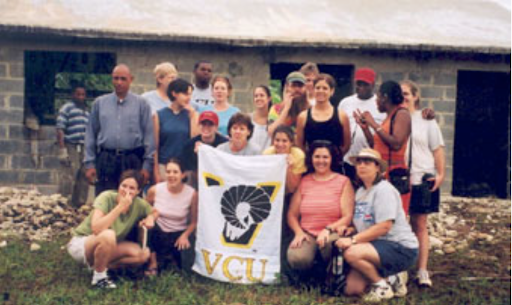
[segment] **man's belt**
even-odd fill
[[[118,156],[128,155],[133,154],[138,154],[144,151],[144,149],[143,147],[139,147],[132,149],[107,149],[102,147],[101,149],[100,147],[100,153],[103,152],[104,152]]]

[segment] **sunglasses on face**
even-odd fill
[[[376,161],[374,159],[365,157],[360,157],[362,158],[357,158],[356,161],[357,166],[359,164],[363,164],[363,163],[367,165],[367,164],[376,163]]]

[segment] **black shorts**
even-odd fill
[[[427,189],[425,189],[423,184],[421,185],[413,185],[412,188],[410,204],[409,210],[409,214],[426,214],[435,213],[439,212],[440,196],[440,191],[439,187],[435,192],[431,192]]]
[[[149,247],[151,250],[151,252],[156,252],[158,260],[164,260],[167,258],[171,257],[175,260],[179,267],[181,267],[181,254],[179,250],[174,246],[175,243],[184,231],[172,232],[164,232],[156,222],[155,227],[149,231]]]

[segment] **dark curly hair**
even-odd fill
[[[341,156],[338,148],[331,142],[327,140],[315,140],[310,144],[306,157],[307,174],[315,172],[312,160],[313,159],[313,155],[316,150],[320,148],[327,148],[331,156],[331,163],[330,167],[333,172],[340,172],[340,164]]]
[[[404,100],[400,84],[394,81],[386,81],[381,85],[379,89],[379,93],[383,96],[387,97],[392,104],[397,105],[401,104]]]

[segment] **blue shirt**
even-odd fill
[[[84,161],[87,169],[95,167],[96,152],[101,148],[110,149],[129,150],[141,147],[145,149],[143,164],[143,168],[149,171],[152,167],[155,148],[153,132],[153,125],[151,115],[151,109],[144,98],[129,92],[121,103],[115,93],[106,94],[97,98],[92,107],[86,131],[85,148],[85,156]]]
[[[213,105],[207,105],[209,106],[202,107],[200,110],[201,113],[205,111],[213,111],[218,115],[219,119],[218,132],[227,137],[229,136],[228,133],[228,124],[231,117],[235,114],[241,111],[240,110],[240,109],[234,106],[229,105],[229,108],[223,111],[216,111]]]
[[[171,158],[179,156],[185,144],[190,138],[190,121],[189,112],[187,109],[183,109],[176,115],[173,110],[168,107],[162,109],[157,112],[159,124],[159,133],[158,164],[166,164]]]
[[[64,133],[64,142],[72,144],[84,144],[87,124],[88,123],[89,113],[85,108],[78,107],[74,101],[65,104],[60,108],[59,113],[57,119],[56,128],[61,129]]]

